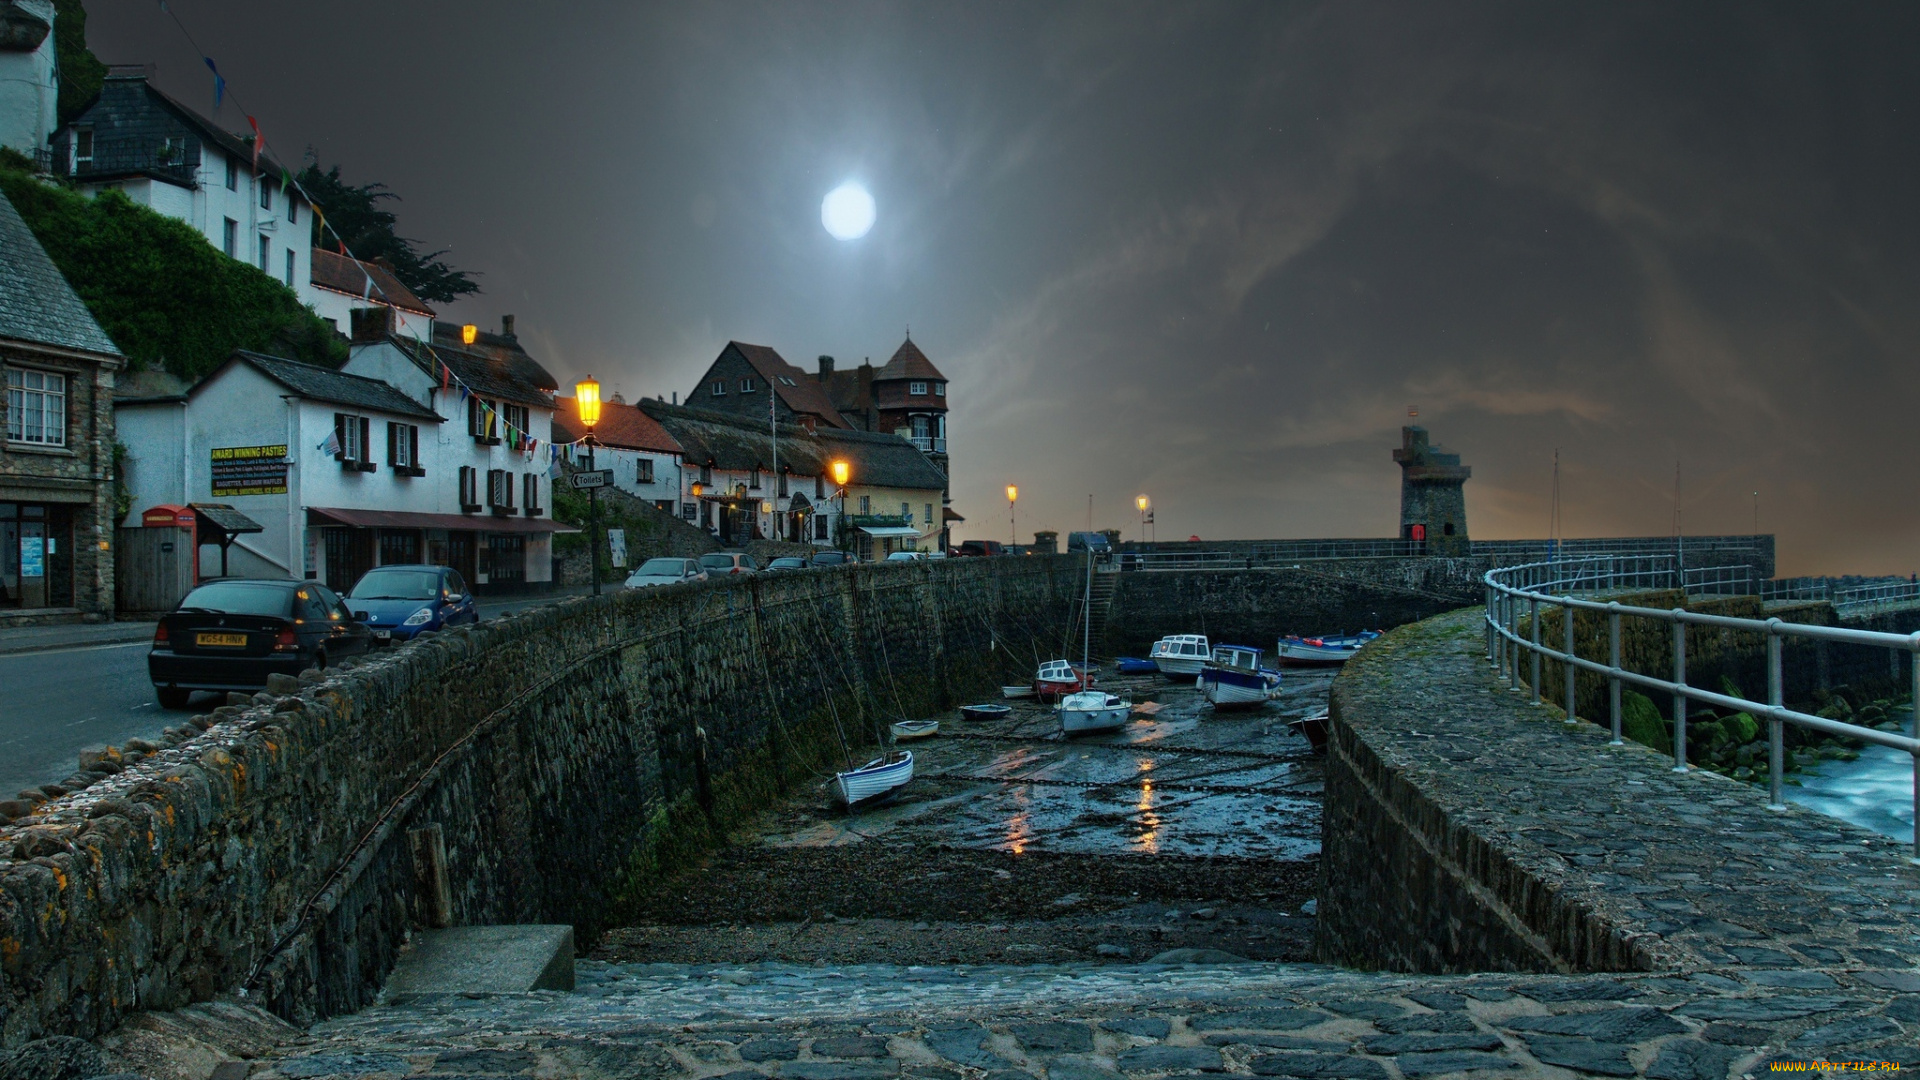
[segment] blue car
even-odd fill
[[[348,599],[357,617],[361,617],[378,643],[407,641],[421,632],[477,623],[480,618],[472,595],[461,576],[449,567],[430,565],[386,565],[367,572],[352,589]]]

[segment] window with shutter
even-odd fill
[[[470,466],[460,466],[459,471],[459,496],[462,510],[469,512],[480,509],[477,468]]]
[[[408,458],[416,476],[424,476],[424,467],[420,464],[419,447],[419,427],[415,425],[408,425],[407,430]]]
[[[531,473],[523,475],[523,511],[526,516],[539,516],[542,511],[539,499],[540,478],[538,474]]]
[[[371,419],[366,417],[359,417],[358,421],[359,433],[359,452],[358,460],[364,470],[371,471],[373,464],[370,441],[371,427]]]

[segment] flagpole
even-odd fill
[[[778,480],[777,411],[775,400],[777,393],[777,385],[769,379],[769,408],[770,436],[772,443],[772,474],[770,478],[774,495],[769,501],[769,505],[775,508],[770,523],[776,532],[779,510],[777,502]]]

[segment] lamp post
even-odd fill
[[[1136,506],[1140,519],[1140,539],[1144,545],[1146,538],[1146,514],[1151,501],[1143,494],[1136,497]]]
[[[1017,554],[1017,522],[1016,505],[1018,494],[1018,486],[1009,484],[1006,488],[1006,494],[1009,502],[1010,520],[1010,535],[1011,545],[1008,554]]]
[[[850,466],[846,460],[833,460],[830,465],[830,473],[837,488],[836,495],[840,504],[839,512],[836,523],[840,536],[839,548],[846,551],[851,539],[845,520],[847,487],[850,476]]]
[[[587,379],[576,384],[576,404],[579,418],[586,431],[583,441],[588,451],[588,471],[595,471],[594,447],[595,443],[593,432],[600,416],[600,386],[590,374]],[[597,488],[589,487],[590,521],[589,539],[593,595],[599,595],[601,591],[599,564],[599,527],[597,509]]]

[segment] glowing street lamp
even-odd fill
[[[1141,541],[1144,545],[1146,538],[1146,515],[1151,502],[1146,495],[1142,494],[1136,497],[1136,507],[1140,517]]]
[[[1008,553],[1012,554],[1017,553],[1017,518],[1015,506],[1018,496],[1018,489],[1016,485],[1009,484],[1006,488],[1006,494],[1009,502],[1010,520],[1010,535],[1012,547]]]
[[[477,326],[473,324],[464,324],[461,329],[461,340],[464,345],[473,345],[477,339]]]
[[[837,531],[840,533],[839,544],[844,551],[851,542],[850,532],[845,521],[847,488],[851,473],[849,462],[843,459],[837,459],[830,463],[829,472],[838,490],[836,494],[840,502],[839,513],[836,520]]]
[[[593,432],[601,413],[600,384],[590,375],[577,384],[575,400],[579,420],[587,430],[583,440],[588,452],[588,471],[595,471],[594,449],[595,443]],[[593,595],[599,595],[601,588],[599,561],[599,527],[597,511],[597,489],[589,486],[590,526],[589,540]],[[474,328],[463,327],[463,339],[470,340],[466,333]]]

